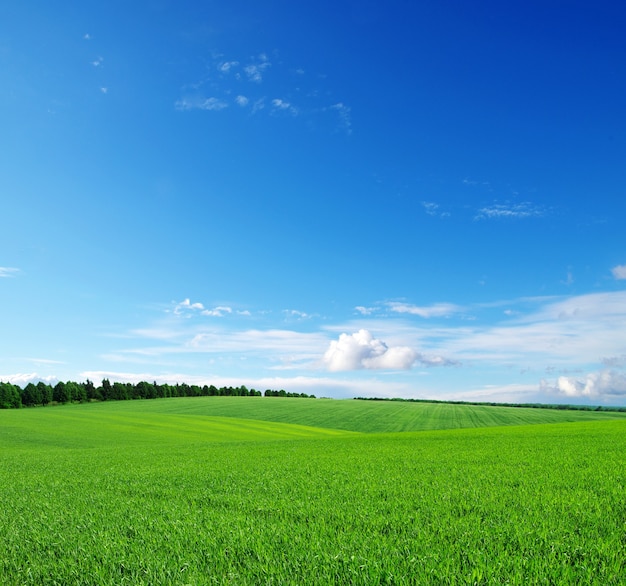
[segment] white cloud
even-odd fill
[[[512,219],[524,219],[534,217],[542,217],[545,211],[529,202],[516,203],[494,204],[479,209],[474,219],[499,219],[503,218]]]
[[[56,384],[59,379],[54,376],[42,376],[36,373],[17,373],[19,374],[0,375],[0,381],[4,382],[8,382],[12,384],[17,385],[23,388],[26,384],[33,383],[43,382],[47,384]]]
[[[362,315],[370,315],[377,310],[376,309],[375,307],[373,307],[355,306],[355,311],[356,311]]]
[[[104,60],[103,57],[99,57],[92,61],[91,64],[92,66],[97,67],[101,66]]]
[[[278,98],[272,100],[271,103],[275,111],[279,111],[289,113],[295,116],[298,114],[298,109],[289,102]]]
[[[191,98],[183,98],[175,102],[175,108],[180,111],[186,111],[196,109],[210,111],[219,111],[229,107],[226,102],[215,97],[206,98],[202,97],[195,97]]]
[[[227,306],[218,306],[212,309],[206,309],[202,311],[202,315],[217,317],[221,317],[227,314],[232,314],[233,312],[232,308]]]
[[[106,87],[101,87],[100,89],[101,93],[106,94],[108,93],[108,88]]]
[[[244,71],[247,76],[249,81],[256,83],[261,83],[263,79],[263,75],[266,69],[270,67],[271,63],[267,59],[267,57],[264,53],[259,56],[259,62],[250,64],[244,67]]]
[[[176,304],[174,309],[174,313],[178,315],[182,314],[186,310],[200,310],[200,311],[204,310],[203,304],[198,302],[192,303],[188,297],[181,302]]]
[[[611,269],[611,271],[615,279],[620,280],[625,280],[626,278],[626,265],[617,265]]]
[[[342,371],[362,369],[408,369],[418,360],[418,354],[410,348],[399,346],[390,348],[382,341],[374,338],[368,330],[362,329],[350,335],[342,333],[338,340],[331,341],[323,359],[329,371]]]
[[[19,271],[20,270],[16,268],[6,267],[0,267],[0,278],[5,278],[14,277]]]
[[[311,315],[301,311],[297,310],[283,310],[283,312],[286,316],[291,317],[302,319],[308,319],[312,317]]]
[[[542,389],[548,391],[552,391],[563,396],[573,398],[604,399],[610,397],[626,397],[626,374],[612,370],[604,370],[589,373],[582,377],[559,376],[554,386],[544,381],[542,383]]]
[[[241,95],[237,95],[235,99],[235,101],[239,106],[244,107],[249,103],[249,99],[245,96]]]
[[[420,316],[424,318],[441,317],[446,317],[461,311],[459,306],[449,303],[439,303],[434,305],[422,307],[400,302],[389,302],[385,304],[394,312]]]
[[[221,72],[227,73],[232,69],[238,66],[240,62],[236,61],[225,61],[227,62],[222,62],[218,67]]]

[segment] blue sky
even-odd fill
[[[617,2],[376,1],[308,2],[48,2],[7,0],[0,9],[0,221],[0,380],[24,384],[32,380],[148,380],[271,388],[333,397],[380,396],[475,400],[626,404],[626,42],[626,8]]]

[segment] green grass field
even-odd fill
[[[626,584],[626,416],[622,413],[562,411],[441,404],[232,397],[204,397],[79,405],[0,411],[0,584],[30,584]]]

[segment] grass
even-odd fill
[[[429,413],[425,404],[401,404],[215,397],[115,403],[0,412],[0,536],[0,584],[623,584],[626,574],[626,418],[617,414],[544,412],[562,422],[530,425],[493,424],[501,414],[461,405]],[[474,424],[474,428],[398,433],[396,428],[460,427]],[[512,407],[515,417],[527,416]]]

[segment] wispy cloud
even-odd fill
[[[236,104],[241,110],[254,115],[263,112],[271,116],[288,114],[293,117],[305,117],[312,129],[318,125],[328,128],[328,122],[332,117],[334,130],[339,130],[349,135],[352,131],[351,108],[343,102],[334,100],[330,89],[318,87],[324,76],[306,74],[303,68],[286,66],[282,60],[272,61],[265,52],[246,59],[228,58],[222,54],[213,55],[207,71],[198,82],[184,84],[182,95],[173,105],[177,111],[202,110],[216,113]]]
[[[436,203],[427,201],[422,201],[422,205],[426,213],[431,216],[436,217],[443,218],[450,217],[451,214],[449,212],[440,210],[440,205]]]
[[[0,278],[7,278],[16,276],[16,274],[20,272],[20,270],[16,268],[8,267],[0,267]]]
[[[242,316],[251,316],[250,312],[247,310],[235,310],[231,307],[226,305],[220,305],[210,308],[205,307],[204,303],[198,302],[192,302],[188,297],[181,302],[175,303],[173,310],[167,310],[167,313],[171,311],[174,315],[186,317],[190,317],[195,314],[197,315],[215,317],[222,317],[226,315],[234,314]]]
[[[504,203],[502,204],[496,203],[479,209],[475,216],[475,220],[486,219],[523,219],[541,217],[545,215],[545,210],[529,202],[522,202],[520,203]]]
[[[341,101],[330,106],[328,109],[337,113],[339,117],[340,123],[340,129],[344,131],[346,134],[350,135],[352,131],[351,109]]]
[[[613,277],[617,280],[625,280],[626,278],[626,264],[624,265],[618,265],[612,268],[611,271],[613,275]]]
[[[243,69],[249,81],[256,83],[261,83],[263,80],[263,76],[265,72],[271,65],[271,64],[266,55],[262,53],[259,57],[255,59],[255,62],[245,65]]]
[[[291,103],[287,101],[282,99],[276,98],[271,101],[272,107],[275,112],[285,112],[290,114],[294,116],[298,114],[298,109],[291,104]]]
[[[209,316],[218,317],[222,317],[227,314],[233,314],[233,308],[226,306],[218,306],[211,309],[204,309],[201,313],[202,315]]]
[[[440,303],[429,306],[418,306],[401,302],[387,302],[386,305],[392,312],[403,314],[417,315],[417,316],[425,318],[440,317],[447,317],[453,314],[461,312],[462,308],[454,304],[448,303]]]
[[[91,64],[92,66],[96,67],[100,67],[104,61],[103,57],[98,57],[92,61]]]
[[[288,317],[300,319],[309,319],[313,316],[305,312],[297,310],[291,309],[287,310],[284,310],[283,313]]]
[[[365,316],[372,315],[378,309],[375,307],[356,306],[354,309],[360,314]]]
[[[218,67],[221,72],[226,73],[227,73],[236,68],[240,65],[238,61],[226,61],[221,63],[220,63]]]
[[[207,98],[203,97],[188,97],[178,100],[175,104],[175,108],[180,111],[194,110],[194,109],[210,111],[219,111],[228,107],[228,103],[225,101],[215,97],[211,97]]]

